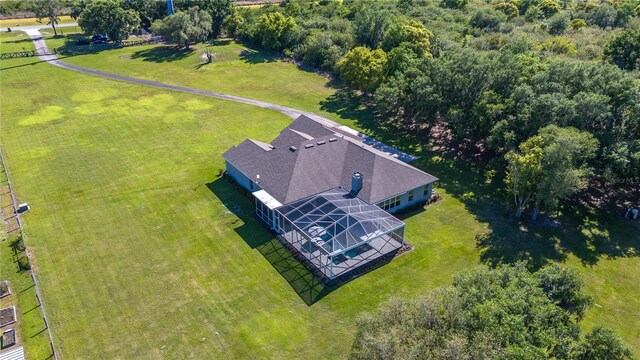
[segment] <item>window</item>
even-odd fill
[[[429,185],[425,185],[424,188],[424,196],[429,196]]]
[[[408,200],[409,202],[413,201],[414,195],[414,191],[412,190],[408,192]]]
[[[253,184],[254,186],[254,184],[252,180],[250,180],[250,189],[253,190],[254,188]]]
[[[389,210],[394,208],[400,205],[400,198],[401,197],[397,196],[396,197],[388,199],[378,204],[378,206],[384,210]]]

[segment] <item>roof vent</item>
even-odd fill
[[[298,149],[294,146],[292,146],[288,149],[292,152],[294,152]]]
[[[311,148],[315,145],[312,144],[306,144],[304,145],[305,149],[307,149]]]
[[[326,143],[326,141],[322,140],[323,141],[318,141],[317,143],[318,145],[322,145]]]
[[[352,175],[352,183],[351,194],[353,195],[357,195],[360,190],[362,189],[363,183],[363,174],[359,172],[354,172]]]
[[[333,142],[337,141],[337,138],[333,137],[328,139],[329,142]]]

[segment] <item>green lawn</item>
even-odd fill
[[[27,51],[35,49],[33,43],[27,34],[22,31],[13,31],[11,32],[0,32],[0,53],[6,53],[22,51],[27,50]]]
[[[197,44],[188,51],[176,51],[173,47],[156,45],[105,50],[91,53],[88,47],[69,46],[71,54],[65,57],[66,62],[91,68],[178,85],[254,98],[318,113],[338,120],[347,121],[351,120],[351,114],[343,112],[342,103],[330,97],[335,91],[330,80],[311,72],[299,70],[294,64],[280,60],[276,57],[231,41],[220,41],[218,46],[213,46],[214,60],[211,64],[202,64],[203,44]],[[47,40],[49,48],[64,48],[64,38]],[[73,37],[67,42],[72,44]]]
[[[350,349],[355,317],[392,295],[415,295],[448,281],[455,270],[478,263],[473,237],[485,228],[452,197],[410,220],[408,239],[417,249],[368,275],[329,293],[316,287],[322,298],[309,307],[305,301],[311,297],[291,275],[300,270],[291,260],[250,215],[253,204],[228,183],[215,177],[223,162],[219,154],[248,136],[269,141],[291,120],[277,113],[234,103],[167,92],[82,75],[40,63],[19,67],[14,60],[8,70],[2,70],[2,87],[15,90],[2,92],[2,143],[19,198],[30,203],[33,209],[25,216],[28,237],[35,259],[56,340],[65,358],[97,357],[110,358],[292,358],[343,357]]]
[[[485,184],[485,173],[416,145],[398,144],[421,155],[417,165],[441,178],[439,191],[446,199],[407,219],[407,239],[416,249],[372,272],[335,290],[308,283],[309,276],[251,216],[253,203],[227,182],[215,176],[223,166],[221,152],[248,137],[269,141],[291,120],[280,114],[239,104],[138,86],[79,74],[28,59],[2,61],[2,91],[0,139],[19,198],[34,208],[26,215],[28,243],[32,248],[56,342],[65,358],[344,358],[351,345],[357,315],[373,308],[391,296],[413,296],[450,281],[452,273],[477,264],[528,259],[534,267],[554,260],[579,268],[598,305],[588,313],[584,326],[602,323],[615,329],[640,353],[640,333],[635,325],[640,304],[640,260],[636,251],[640,240],[636,229],[618,220],[566,208],[562,229],[536,228],[519,230],[509,219],[494,184]],[[135,76],[257,98],[315,111],[325,109],[332,117],[377,134],[382,140],[394,143],[393,131],[368,122],[343,92],[335,92],[325,78],[261,54],[241,55],[243,47],[232,43],[216,48],[218,62],[198,68],[197,50],[184,58],[159,47],[136,47],[68,57],[69,62]],[[172,61],[151,61],[158,52]],[[491,231],[481,242],[475,237]]]

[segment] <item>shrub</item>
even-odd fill
[[[472,16],[471,21],[471,27],[482,29],[486,31],[493,32],[497,31],[502,23],[507,20],[507,16],[499,11],[487,8],[484,8],[479,10]]]
[[[526,21],[531,22],[537,21],[537,20],[541,18],[543,14],[539,7],[535,6],[530,6],[527,10],[524,15]]]
[[[552,52],[558,54],[565,54],[567,55],[574,54],[577,52],[575,43],[572,42],[568,39],[563,37],[557,36],[548,41],[541,44],[543,50]]]
[[[499,3],[495,5],[494,4],[494,9],[499,11],[503,13],[510,19],[515,17],[518,16],[519,12],[518,8],[514,3],[510,2],[502,2],[504,3]]]
[[[627,29],[612,39],[607,45],[604,51],[605,58],[610,62],[625,70],[632,70],[640,68],[640,30],[632,29]]]
[[[538,6],[546,18],[548,18],[559,12],[561,9],[560,5],[554,0],[543,0]]]
[[[551,17],[548,21],[547,26],[549,33],[553,35],[557,35],[561,34],[569,27],[570,15],[566,12],[559,12]]]
[[[335,44],[330,34],[324,32],[315,35],[308,38],[307,41],[303,57],[303,62],[307,65],[324,70],[332,70],[344,53],[345,51]]]
[[[590,20],[592,23],[604,29],[608,27],[613,27],[615,24],[617,16],[617,12],[615,8],[611,5],[605,3],[605,4],[601,5],[597,10],[592,13]]]
[[[25,270],[30,270],[31,268],[29,260],[26,256],[27,255],[21,255],[18,260],[18,264],[20,269],[24,271]]]
[[[442,0],[442,5],[447,8],[456,9],[460,9],[464,7],[468,4],[469,0]]]
[[[587,24],[585,20],[583,19],[573,19],[572,21],[571,19],[570,25],[572,29],[577,30],[587,26]]]

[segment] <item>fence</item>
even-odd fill
[[[0,55],[0,59],[5,59],[20,58],[37,56],[37,52],[35,50],[31,50],[29,51],[22,51],[18,52],[2,53]]]
[[[4,157],[1,148],[0,150],[0,162],[2,166],[2,170],[4,173],[6,178],[8,189],[11,199],[16,221],[20,230],[23,234],[23,238],[22,240],[25,246],[25,256],[29,257],[28,249],[25,235],[24,237],[23,226],[20,217],[17,212],[17,202],[14,195]],[[37,299],[43,314],[43,318],[49,338],[53,359],[59,360],[58,352],[55,349],[52,335],[49,324],[48,318],[42,298],[38,281],[33,269],[30,269],[30,274],[33,280]]]

